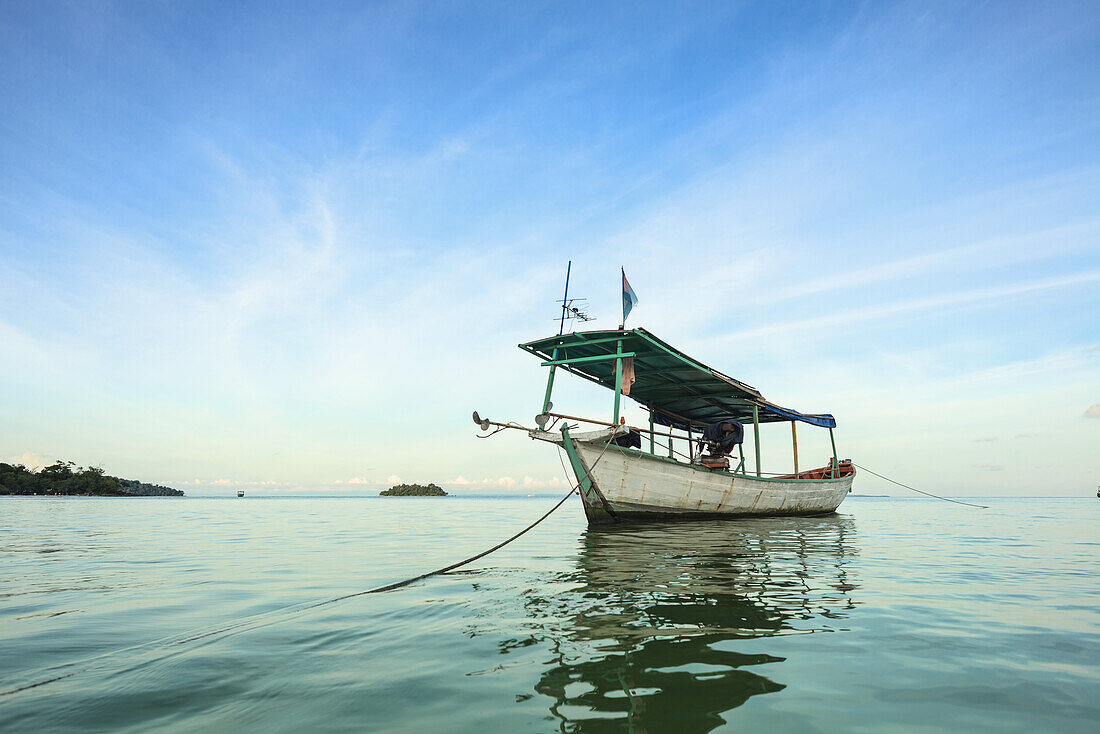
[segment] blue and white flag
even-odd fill
[[[622,268],[622,275],[623,303],[623,325],[625,326],[626,319],[633,307],[638,303],[638,299],[630,285],[625,275],[625,268]]]

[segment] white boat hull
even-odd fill
[[[574,455],[571,460],[590,524],[665,517],[728,517],[826,514],[834,512],[849,492],[855,475],[820,479],[764,478],[707,469],[607,443],[608,432],[603,432],[603,440],[580,440],[581,436],[571,439]]]

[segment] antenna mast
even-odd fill
[[[564,327],[564,322],[568,305],[568,291],[571,268],[571,260],[569,260],[567,268],[567,275],[565,285],[565,290],[562,303],[562,311],[559,329],[559,336],[563,335]]]
[[[565,320],[569,320],[571,325],[576,321],[586,322],[595,320],[595,317],[590,316],[587,311],[586,298],[568,297],[571,271],[571,259],[568,265],[564,295],[560,301],[562,310],[559,320],[559,337],[564,333]]]

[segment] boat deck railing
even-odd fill
[[[701,454],[695,451],[702,436],[689,430],[679,434],[670,431],[664,431],[621,423],[629,430],[649,436],[649,452],[642,449],[640,453],[688,465],[734,476],[784,478],[809,481],[814,480],[840,478],[847,475],[848,466],[841,466],[841,462],[834,456],[828,466],[809,470],[798,471],[797,462],[797,452],[795,456],[795,472],[763,472],[758,466],[755,472],[750,473],[746,467],[746,459],[742,444],[737,444],[738,456],[729,456],[731,466],[727,468],[706,467],[697,460]],[[545,414],[555,420],[544,429],[548,430],[560,420],[575,421],[615,428],[616,424],[601,420],[549,411]],[[674,441],[684,441],[689,452],[685,453],[675,447]],[[663,442],[657,441],[658,437],[666,440]],[[656,453],[659,447],[662,453]]]

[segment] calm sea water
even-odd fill
[[[1100,721],[1100,500],[994,499],[985,511],[929,500],[849,498],[836,516],[587,529],[576,498],[528,535],[464,570],[398,590],[301,610],[304,606],[437,568],[488,547],[546,511],[554,498],[453,497],[449,498],[0,499],[0,692],[65,675],[69,677],[0,698],[1,731],[379,731],[392,732],[1023,731],[1096,732]]]

